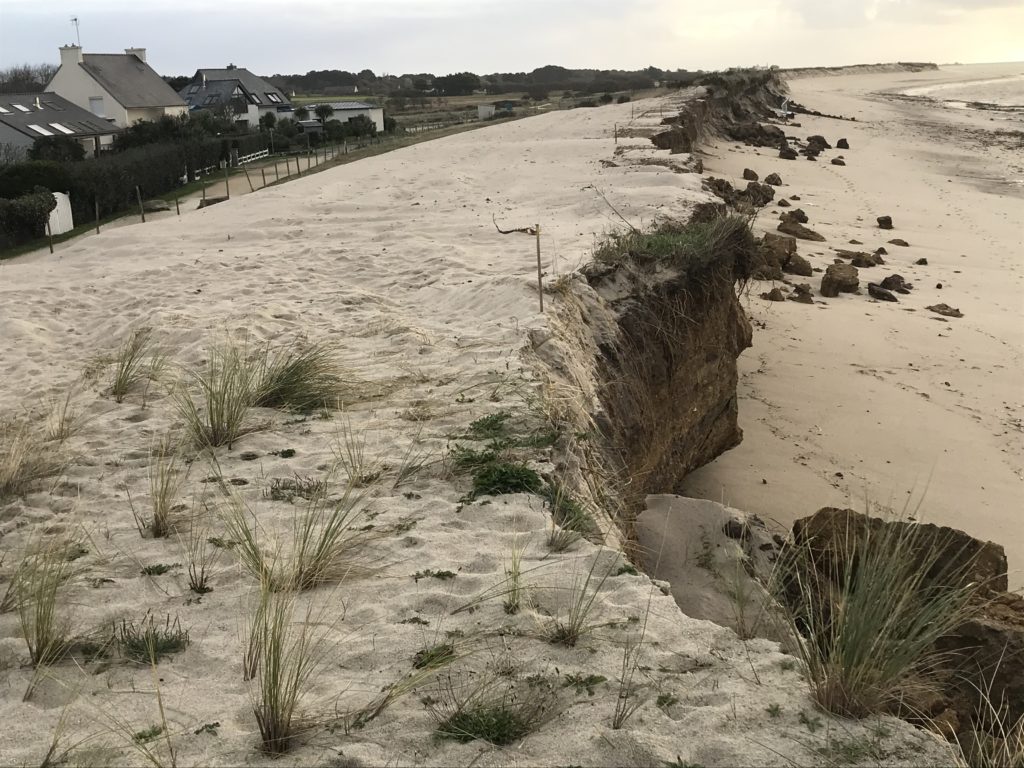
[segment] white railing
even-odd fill
[[[240,155],[237,162],[240,165],[244,164],[268,157],[269,155],[269,149],[265,148],[256,152],[245,155]]]

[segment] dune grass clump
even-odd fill
[[[0,500],[21,495],[32,489],[39,481],[59,473],[63,465],[54,449],[33,429],[24,422],[0,422]]]
[[[905,523],[858,523],[851,512],[847,515],[844,530],[836,530],[826,549],[820,549],[813,538],[789,544],[778,567],[775,589],[790,629],[798,644],[813,697],[825,710],[842,716],[861,717],[882,711],[899,700],[912,679],[926,686],[942,656],[934,649],[937,640],[964,622],[973,613],[972,601],[980,586],[969,579],[970,563],[951,555],[955,549],[949,540],[921,534],[921,526]]]
[[[151,328],[143,327],[135,330],[122,342],[113,358],[109,391],[117,403],[122,403],[129,392],[149,374],[145,364],[146,358],[154,353],[153,333]]]
[[[171,534],[175,526],[175,513],[182,509],[175,503],[181,487],[188,473],[187,465],[183,468],[180,454],[170,440],[165,439],[160,445],[150,451],[149,478],[151,515],[147,516],[141,512],[137,512],[132,504],[132,511],[136,526],[142,537],[163,538]]]
[[[236,497],[223,517],[228,538],[236,542],[234,550],[242,566],[261,582],[273,589],[293,588],[302,591],[327,583],[337,583],[345,578],[363,575],[373,567],[365,549],[377,534],[360,525],[363,513],[359,506],[363,495],[349,485],[340,499],[331,499],[324,495],[315,496],[307,501],[305,510],[294,517],[289,545],[285,547],[276,541],[271,550],[264,544],[262,530],[251,511]]]
[[[343,392],[343,382],[342,371],[335,361],[333,347],[324,343],[315,343],[301,346],[295,341],[274,347],[268,344],[257,358],[252,401],[253,406],[277,408],[303,412],[336,407]]]
[[[251,404],[257,376],[256,366],[245,357],[244,350],[233,344],[223,344],[212,347],[205,371],[191,374],[202,395],[198,403],[186,386],[180,386],[174,393],[175,408],[192,443],[199,448],[231,447],[237,439],[261,427],[248,421],[248,410]]]
[[[115,640],[122,657],[141,663],[156,664],[163,658],[185,650],[190,643],[189,632],[181,628],[178,616],[172,621],[168,613],[162,626],[157,623],[152,615],[148,615],[138,623],[123,620],[115,633]]]
[[[562,611],[549,623],[544,632],[548,642],[574,648],[579,640],[589,634],[598,626],[591,619],[597,606],[598,594],[612,573],[612,568],[606,568],[600,573],[598,569],[600,557],[594,556],[585,574],[574,571],[572,581],[568,588],[567,609]]]
[[[498,746],[506,746],[526,737],[557,714],[557,691],[549,682],[525,687],[487,673],[470,684],[456,684],[450,675],[438,687],[437,695],[432,697],[428,709],[437,723],[436,737],[464,743],[479,740]]]
[[[280,755],[289,752],[302,729],[300,706],[314,677],[325,661],[324,636],[317,629],[321,624],[308,606],[299,621],[294,620],[296,593],[294,589],[275,589],[265,581],[261,585],[258,603],[249,618],[249,641],[244,661],[254,682],[251,687],[253,713],[259,729],[263,751],[271,755]]]
[[[756,249],[748,218],[738,215],[728,215],[682,223],[668,220],[649,232],[635,229],[614,233],[595,249],[594,261],[614,267],[627,263],[640,265],[657,263],[670,265],[690,274],[700,273],[718,260],[726,258],[740,266]]]
[[[58,661],[66,654],[70,646],[71,628],[70,622],[62,613],[58,604],[58,594],[61,588],[72,576],[72,563],[64,554],[63,543],[52,544],[48,547],[27,555],[19,565],[13,577],[12,585],[22,633],[32,665],[36,667],[49,665]]]

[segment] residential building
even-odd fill
[[[67,137],[80,141],[87,153],[98,154],[101,145],[107,145],[121,129],[114,125],[52,92],[25,94],[0,94],[0,144],[6,144],[26,150],[32,147],[36,139],[44,137]]]
[[[332,118],[342,122],[346,122],[360,115],[364,115],[374,122],[378,133],[384,132],[384,109],[367,103],[356,101],[342,101],[340,102],[326,102],[333,110]],[[311,116],[315,115],[318,104],[309,104],[305,106]]]
[[[68,101],[122,128],[144,120],[155,120],[165,115],[176,116],[186,114],[187,105],[146,62],[146,50],[142,48],[126,48],[124,54],[85,54],[80,46],[69,45],[60,47],[61,65],[45,89],[59,95]]]
[[[267,113],[290,112],[292,108],[290,101],[281,90],[246,69],[231,65],[223,69],[199,69],[189,84],[178,92],[192,110],[209,109],[229,114],[238,122],[244,122],[250,126],[257,126],[261,118]]]

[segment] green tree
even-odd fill
[[[309,119],[309,112],[307,108],[302,106],[300,106],[294,109],[294,116],[295,120],[302,121]]]
[[[259,124],[262,130],[272,130],[274,127],[277,121],[275,113],[271,112],[268,112],[260,117]]]
[[[316,117],[320,120],[321,124],[325,124],[333,116],[334,112],[333,108],[328,104],[318,104],[315,108]]]

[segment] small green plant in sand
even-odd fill
[[[585,693],[592,698],[596,692],[596,686],[608,681],[605,676],[592,674],[568,673],[564,675],[563,687],[573,687],[577,694]]]
[[[113,358],[109,391],[117,403],[121,403],[134,386],[146,377],[145,359],[153,350],[153,333],[151,328],[143,327],[135,330],[122,342]]]
[[[521,462],[507,462],[497,461],[486,465],[475,471],[473,475],[472,499],[484,495],[494,495],[518,493],[539,493],[543,487],[543,482],[537,472],[531,469]]]
[[[553,482],[545,488],[543,494],[548,504],[552,518],[551,528],[548,538],[548,547],[555,552],[564,552],[582,537],[594,534],[596,526],[591,516],[559,482]]]
[[[455,572],[448,570],[444,570],[424,569],[413,574],[412,578],[417,582],[423,579],[433,578],[441,581],[454,579],[457,575]]]
[[[343,374],[336,362],[334,349],[326,343],[301,344],[298,340],[279,345],[266,345],[256,359],[256,370],[253,385],[252,405],[259,407],[277,408],[307,413],[320,409],[337,407],[343,391]]]
[[[951,538],[927,534],[925,527],[904,523],[886,523],[847,512],[844,523],[838,523],[826,557],[813,539],[789,543],[776,570],[775,591],[797,644],[815,700],[827,711],[846,716],[859,717],[882,711],[899,699],[912,679],[927,682],[940,658],[935,649],[936,641],[965,621],[972,611],[972,600],[980,586],[969,579],[970,562],[958,556]]]
[[[176,410],[192,443],[199,448],[231,447],[239,438],[262,427],[249,421],[248,415],[257,375],[255,366],[246,359],[244,349],[227,342],[211,348],[205,371],[191,373],[201,396],[197,402],[188,386],[180,385],[174,390],[174,402]]]
[[[157,576],[165,574],[176,568],[180,567],[180,563],[159,563],[155,564],[149,564],[141,567],[141,574],[148,576]]]
[[[551,682],[522,689],[514,681],[498,677],[493,674],[485,674],[467,682],[456,682],[451,675],[446,675],[429,699],[428,709],[437,723],[436,735],[442,739],[448,739],[464,743],[479,740],[499,746],[509,745],[529,735],[558,713],[558,693]]]
[[[162,624],[158,623],[150,613],[139,622],[123,620],[115,630],[115,642],[122,657],[139,663],[156,664],[163,658],[184,651],[190,643],[189,632],[181,628],[179,620],[176,616],[172,622],[169,613]]]

